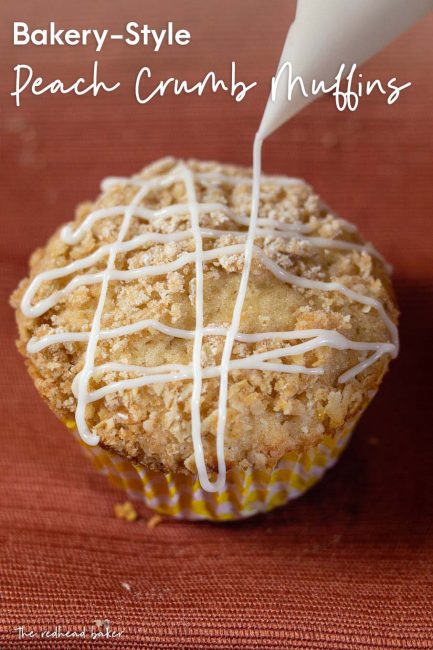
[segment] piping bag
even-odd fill
[[[298,0],[295,18],[288,32],[278,67],[279,71],[286,61],[292,64],[292,80],[297,76],[301,77],[307,89],[311,86],[313,79],[324,81],[327,87],[334,81],[342,64],[346,64],[348,70],[354,64],[361,64],[410,27],[433,8],[433,0]],[[305,97],[298,84],[294,84],[291,99],[287,99],[287,86],[289,78],[287,65],[279,80],[274,101],[269,97],[257,135],[262,141],[319,95]]]

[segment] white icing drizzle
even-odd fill
[[[260,184],[275,183],[281,185],[300,184],[301,180],[275,176],[261,177],[261,140],[255,137],[253,177],[230,176],[214,172],[193,173],[185,163],[179,163],[166,174],[159,174],[147,180],[140,178],[109,178],[103,182],[102,189],[106,190],[118,184],[136,186],[138,190],[130,204],[98,209],[89,214],[75,230],[68,224],[61,231],[62,240],[72,246],[80,242],[98,220],[122,218],[116,242],[104,244],[91,254],[62,267],[42,272],[33,278],[22,299],[21,310],[29,318],[38,318],[80,286],[102,285],[90,332],[58,332],[29,340],[26,350],[33,355],[49,346],[77,342],[86,343],[84,366],[75,378],[71,389],[77,400],[76,423],[82,439],[90,445],[97,445],[100,439],[86,424],[86,406],[109,394],[153,384],[192,380],[191,417],[192,439],[199,481],[205,490],[218,491],[224,488],[226,473],[224,450],[224,435],[226,426],[229,372],[237,370],[255,370],[313,375],[323,374],[324,368],[283,363],[283,359],[326,346],[336,349],[372,353],[339,377],[341,383],[348,381],[377,361],[383,354],[398,355],[398,331],[379,300],[359,293],[340,283],[312,280],[289,273],[269,257],[255,241],[279,238],[302,241],[313,247],[365,252],[385,262],[370,244],[362,245],[350,242],[308,235],[320,226],[320,221],[309,223],[286,223],[259,216]],[[253,257],[257,258],[278,279],[291,285],[313,290],[339,292],[351,300],[376,309],[389,331],[390,342],[355,342],[332,330],[316,329],[246,333],[239,332],[242,311]],[[125,281],[166,274],[188,264],[194,264],[196,281],[195,304],[195,327],[193,331],[170,326],[153,319],[147,319],[112,329],[101,329],[101,321],[110,281]],[[154,330],[168,336],[191,340],[193,344],[192,365],[172,364],[150,367],[110,362],[95,366],[96,349],[99,341],[132,335],[143,330]],[[231,323],[227,327],[205,327],[203,317],[203,264],[212,260],[241,253],[245,258]],[[216,481],[211,482],[207,472],[201,435],[200,403],[203,379],[220,378],[216,445],[218,472]],[[116,270],[115,263],[117,254],[132,251],[147,243],[181,242],[193,239],[195,251],[181,253],[177,259],[163,264],[153,264],[129,270]],[[250,217],[239,215],[222,203],[198,203],[196,182],[211,186],[215,184],[252,185],[252,205]],[[143,207],[141,203],[150,190],[169,186],[182,181],[186,187],[187,202],[155,210]],[[191,228],[167,234],[149,232],[127,239],[132,218],[150,223],[176,216],[189,217]],[[201,357],[203,338],[211,335],[225,338],[220,366],[202,367]],[[234,342],[255,343],[267,340],[281,341],[283,347],[237,359],[231,359]],[[199,226],[201,215],[214,212],[225,215],[231,222],[248,227],[247,231],[211,229]],[[135,377],[112,382],[89,393],[89,381],[108,372],[131,375]],[[63,287],[34,303],[34,299],[43,282],[74,276]],[[239,239],[240,243],[203,250],[203,240],[228,236]],[[100,262],[107,257],[105,270],[76,275]],[[356,230],[351,224],[338,217],[339,227],[349,232]],[[302,341],[291,345],[283,345],[289,341]],[[126,414],[118,413],[119,418],[125,421]]]

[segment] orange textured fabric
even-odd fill
[[[402,351],[340,462],[310,494],[269,515],[234,524],[182,523],[165,519],[153,528],[146,525],[151,513],[138,505],[139,519],[132,523],[115,518],[114,505],[126,499],[91,468],[75,441],[41,402],[14,347],[15,325],[6,299],[25,272],[28,254],[71,215],[75,203],[94,195],[102,176],[129,174],[157,157],[168,154],[247,163],[251,160],[251,143],[293,6],[285,1],[238,0],[159,2],[129,0],[119,3],[60,2],[19,0],[2,4],[1,34],[3,71],[0,135],[2,150],[1,216],[0,525],[0,648],[97,648],[230,648],[330,650],[433,649],[433,471],[431,394],[433,290],[431,193],[433,134],[433,87],[431,75],[433,17],[429,17],[363,68],[365,78],[397,79],[413,84],[392,107],[375,94],[354,113],[337,113],[330,97],[312,106],[269,140],[264,153],[265,170],[306,177],[338,212],[356,223],[396,267],[396,288],[402,312]],[[11,44],[11,21],[24,20],[39,27],[54,19],[60,26],[120,29],[129,19],[163,26],[169,19],[192,32],[191,46],[154,53],[112,42],[98,55],[90,48],[14,48]],[[236,60],[241,77],[260,84],[245,101],[237,104],[229,96],[167,97],[143,107],[133,99],[134,72],[149,63],[157,79],[182,75],[193,80],[212,68],[225,75],[231,60]],[[87,71],[98,56],[105,81],[123,80],[118,94],[96,97],[26,96],[19,110],[9,95],[14,83],[13,66],[24,61],[49,80],[59,76],[70,81]],[[41,633],[57,626],[64,632],[86,632],[86,639],[48,640]],[[119,638],[90,640],[91,627],[109,620],[111,632],[123,633]],[[35,636],[19,640],[18,627]]]

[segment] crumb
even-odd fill
[[[132,588],[130,584],[126,582],[121,582],[121,584],[122,588],[129,592],[132,591]]]
[[[161,523],[163,519],[160,515],[156,514],[155,513],[147,522],[147,527],[151,529],[155,528],[157,525]]]
[[[129,500],[121,504],[115,504],[114,507],[115,516],[119,519],[122,519],[129,522],[135,522],[138,518],[138,514],[133,505]]]

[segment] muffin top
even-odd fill
[[[359,415],[371,399],[398,347],[396,324],[398,315],[386,264],[371,245],[365,243],[355,228],[332,213],[302,180],[262,176],[259,213],[250,272],[238,329],[232,330],[233,313],[240,286],[251,204],[251,170],[212,162],[183,161],[170,158],[159,161],[132,178],[107,178],[96,201],[78,206],[75,220],[55,233],[46,246],[35,251],[30,260],[30,274],[12,295],[19,329],[18,346],[40,393],[62,421],[76,420],[80,434],[89,444],[98,444],[153,470],[196,472],[200,456],[207,471],[217,470],[217,428],[223,423],[225,462],[228,468],[270,468],[287,452],[317,445],[325,435],[334,435]],[[221,387],[227,380],[227,400]],[[234,345],[227,344],[231,332]]]

